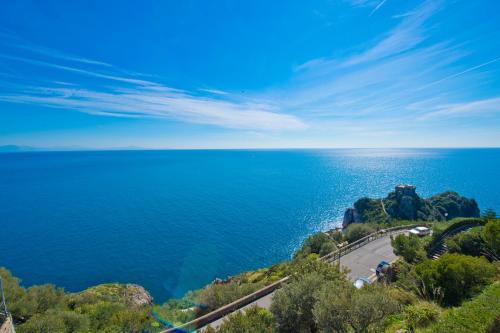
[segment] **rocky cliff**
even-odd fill
[[[413,185],[399,185],[395,187],[394,192],[390,192],[386,198],[380,199],[362,198],[356,201],[353,208],[349,208],[345,211],[343,223],[344,227],[352,223],[375,222],[379,223],[384,222],[389,223],[392,219],[399,220],[420,220],[425,221],[436,220],[441,221],[451,219],[457,217],[479,217],[479,209],[475,200],[466,198],[455,192],[445,192],[431,197],[427,199],[421,198],[416,192],[416,187]]]

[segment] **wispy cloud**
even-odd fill
[[[392,18],[397,19],[407,17],[412,15],[416,12],[410,11],[408,12],[407,12],[399,14],[393,15]]]
[[[420,43],[425,40],[425,32],[423,25],[439,8],[440,4],[436,1],[426,1],[417,9],[413,15],[404,18],[400,24],[390,32],[381,40],[367,50],[348,59],[342,64],[349,66],[377,60],[402,52],[406,51],[416,46]]]
[[[85,69],[52,63],[38,60],[15,56],[0,54],[0,58],[22,62],[37,66],[47,67],[63,71],[66,71],[84,75],[108,80],[117,81],[140,85],[147,86],[153,86],[157,84],[151,81],[143,80],[138,79],[131,77],[120,76],[115,74],[108,74],[103,72],[97,71],[93,71]]]
[[[387,1],[388,0],[381,0],[378,5],[374,8],[370,14],[370,16],[371,16],[383,6]]]
[[[220,95],[226,95],[230,94],[228,92],[217,89],[214,89],[200,88],[199,91],[206,92],[211,94]]]
[[[28,50],[34,57],[14,55],[6,53],[0,54],[0,60],[24,63],[35,68],[45,68],[51,70],[50,80],[30,80],[15,74],[4,75],[10,82],[5,82],[4,89],[0,90],[0,100],[15,103],[34,104],[47,107],[75,110],[95,115],[136,118],[164,118],[193,123],[211,125],[229,128],[252,130],[273,131],[305,129],[307,126],[299,117],[282,113],[275,105],[254,100],[243,99],[221,90],[203,88],[190,91],[178,89],[144,78],[146,75],[117,68],[109,63],[77,56],[31,43],[23,39],[10,30],[0,29],[0,43],[14,49]],[[81,75],[94,79],[90,84],[82,85]],[[68,79],[67,74],[74,75],[73,80]]]
[[[27,50],[36,53],[50,57],[69,61],[81,63],[86,64],[103,66],[108,67],[112,67],[112,65],[105,62],[99,61],[67,54],[64,53],[57,50],[52,49],[43,47],[19,43],[19,44],[14,45],[18,48]]]
[[[369,15],[370,16],[371,16],[381,8],[388,1],[386,0],[344,0],[344,2],[346,2],[352,6],[355,7],[371,7],[373,8]]]
[[[80,88],[80,89],[37,87],[20,94],[0,94],[0,100],[10,102],[34,104],[47,107],[75,110],[92,114],[119,117],[141,117],[174,119],[192,123],[216,125],[229,128],[259,130],[295,130],[305,128],[305,124],[296,117],[275,112],[274,108],[269,105],[246,103],[240,103],[197,96],[190,93],[167,89],[163,91],[152,90],[145,87],[135,87],[131,89],[115,89],[104,92]]]
[[[482,115],[489,114],[500,115],[500,98],[490,98],[488,99],[478,100],[460,103],[449,104],[436,106],[429,112],[423,115],[418,118],[420,120],[430,120],[428,119],[447,117],[445,118],[456,117],[465,117],[473,115]]]
[[[488,76],[487,66],[492,66],[500,59],[496,58],[466,69],[459,65],[471,52],[463,49],[463,44],[447,40],[431,43],[427,42],[432,32],[428,27],[428,21],[443,7],[439,1],[427,1],[401,18],[401,22],[381,39],[362,51],[345,57],[324,57],[310,60],[295,68],[296,75],[290,85],[284,90],[277,89],[269,93],[271,97],[285,101],[286,108],[301,115],[307,109],[307,115],[317,126],[335,128],[371,128],[377,132],[386,132],[396,127],[401,128],[410,124],[416,119],[424,118],[426,113],[434,113],[426,119],[438,119],[437,115],[464,113],[475,108],[492,109],[494,98],[485,103],[468,102],[455,104],[453,100],[463,100],[465,90],[473,90],[483,84],[481,79]],[[434,109],[436,105],[447,105],[438,110]],[[358,6],[366,5],[366,2],[359,1]],[[479,115],[483,112],[474,113],[469,115]],[[450,75],[450,69],[455,72]]]
[[[206,124],[228,128],[238,129],[268,131],[296,130],[308,127],[299,117],[282,113],[280,109],[271,103],[263,103],[258,100],[243,99],[218,89],[199,89],[191,92],[170,87],[153,81],[140,79],[133,75],[127,75],[110,65],[101,65],[99,61],[87,60],[79,61],[72,66],[12,55],[0,54],[0,59],[13,62],[21,62],[38,68],[42,67],[52,70],[53,80],[35,84],[7,82],[0,93],[0,100],[13,103],[33,104],[47,107],[74,110],[91,114],[105,116],[137,118],[163,118],[198,124]],[[82,86],[80,76],[86,76],[94,79],[90,86]],[[63,53],[51,52],[58,59],[70,60],[80,59],[67,56]],[[73,81],[68,80],[67,73],[76,76]],[[96,68],[90,69],[82,65],[100,65]],[[57,79],[61,74],[66,74],[64,79]],[[196,91],[208,93],[208,96],[196,93]],[[16,79],[13,74],[6,77]],[[23,81],[18,76],[17,81]]]
[[[498,57],[493,59],[475,66],[466,69],[457,73],[452,74],[438,80],[434,81],[419,88],[419,90],[428,88],[435,85],[443,82],[457,77],[473,71],[489,65],[494,63],[498,61],[500,61],[500,57]]]
[[[371,6],[371,7],[375,6],[380,2],[377,0],[344,0],[344,2],[346,2],[352,6],[357,7],[362,7]]]
[[[0,43],[12,47],[29,51],[35,54],[46,56],[52,58],[73,62],[86,64],[91,65],[95,65],[109,67],[113,66],[105,62],[94,60],[65,53],[55,49],[45,47],[28,42],[24,40],[11,31],[3,28],[0,31],[0,35],[3,39],[0,39]]]

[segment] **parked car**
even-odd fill
[[[416,227],[412,229],[408,232],[411,234],[421,237],[429,235],[431,230],[429,228],[425,227]]]
[[[361,289],[363,286],[372,284],[372,281],[369,279],[365,277],[360,277],[355,280],[354,285],[357,289]]]
[[[377,266],[375,272],[377,277],[379,277],[387,273],[390,267],[390,263],[389,263],[386,261],[381,261]]]

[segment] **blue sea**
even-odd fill
[[[492,208],[500,211],[500,149],[340,149],[336,150],[202,150],[47,152],[0,153],[0,266],[5,266],[21,279],[24,285],[52,283],[71,291],[78,291],[99,283],[116,282],[138,283],[146,287],[158,302],[183,295],[187,290],[201,287],[214,279],[269,265],[288,258],[308,234],[340,225],[344,209],[361,196],[381,197],[386,195],[397,183],[413,183],[421,195],[427,196],[447,190],[454,190],[478,201],[481,209]]]

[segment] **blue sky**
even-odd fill
[[[73,147],[102,148],[124,147],[179,148],[396,147],[438,147],[499,146],[500,140],[500,2],[488,0],[429,0],[227,1],[44,1],[4,0],[0,6],[0,145],[12,144],[42,147]]]

